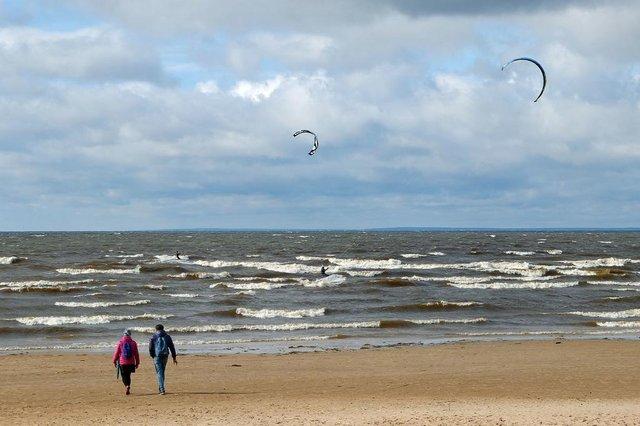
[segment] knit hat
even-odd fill
[[[127,336],[131,336],[131,330],[127,328],[126,330],[125,328],[123,335]]]

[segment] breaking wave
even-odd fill
[[[75,307],[96,308],[101,307],[124,306],[136,306],[140,305],[149,304],[151,300],[138,300],[127,302],[55,302],[56,306],[71,307]]]
[[[627,309],[629,310],[606,312],[584,312],[580,311],[568,312],[568,314],[575,315],[590,317],[614,319],[636,317],[640,317],[640,309]]]
[[[504,282],[482,283],[468,284],[452,283],[448,284],[456,288],[469,289],[507,289],[516,290],[539,289],[564,288],[580,285],[579,281],[565,282],[532,281],[522,281],[518,282]]]
[[[246,308],[238,308],[234,311],[238,315],[246,317],[261,318],[274,318],[278,317],[287,318],[294,318],[315,317],[324,316],[326,308],[292,310],[276,309],[264,309],[254,310]]]
[[[41,325],[54,326],[72,324],[86,324],[90,325],[105,324],[115,321],[140,320],[149,319],[165,319],[171,317],[171,315],[166,315],[148,314],[144,314],[135,316],[98,315],[90,316],[80,316],[76,317],[68,316],[27,317],[14,318],[13,320],[25,325],[33,326],[34,325]]]
[[[59,273],[71,275],[96,274],[139,274],[141,271],[141,266],[136,267],[131,269],[106,269],[84,268],[62,268],[55,270]]]
[[[27,259],[28,258],[24,258],[16,256],[9,256],[7,257],[0,257],[0,265],[6,265],[18,263]]]

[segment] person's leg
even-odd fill
[[[130,386],[131,382],[131,372],[128,366],[121,366],[121,371],[122,381],[125,386]]]
[[[164,392],[164,374],[166,365],[167,357],[159,356],[154,357],[154,363],[156,371],[157,380],[158,384],[159,392]]]

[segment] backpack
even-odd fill
[[[162,335],[159,335],[156,340],[155,343],[155,352],[156,356],[168,356],[169,354],[169,348],[166,339],[166,337]]]
[[[125,360],[132,360],[134,356],[132,347],[131,342],[127,341],[125,341],[122,347],[121,357]]]

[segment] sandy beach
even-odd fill
[[[181,356],[177,367],[169,366],[167,396],[157,396],[151,362],[146,357],[134,378],[132,396],[125,396],[121,383],[117,382],[108,356],[95,354],[24,354],[3,356],[0,419],[3,424],[135,423],[140,424],[306,424],[319,423],[334,424],[391,423],[426,424],[488,423],[523,424],[611,423],[634,424],[640,422],[640,371],[637,367],[640,353],[640,341],[551,341],[460,343],[426,347],[409,347],[280,355]]]

